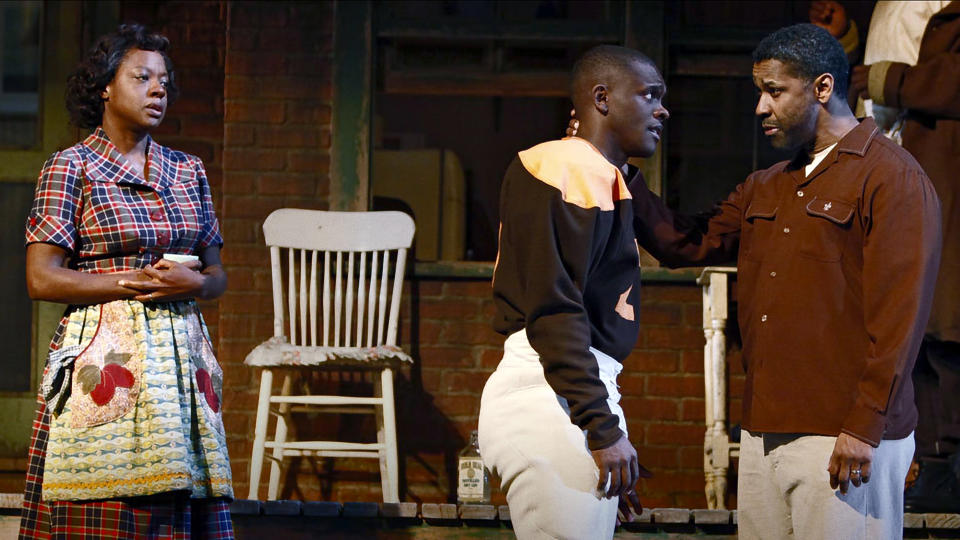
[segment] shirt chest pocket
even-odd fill
[[[135,195],[131,187],[98,178],[90,178],[86,201],[82,217],[81,251],[87,254],[91,253],[95,254],[127,252],[136,251],[140,244],[140,235],[137,221],[132,211],[131,200]]]
[[[835,262],[841,260],[852,223],[855,210],[855,206],[848,202],[834,198],[820,196],[812,199],[805,207],[804,226],[800,232],[799,250],[801,255],[824,262]]]
[[[740,250],[743,258],[757,261],[762,260],[764,253],[764,246],[768,246],[773,240],[776,227],[776,219],[778,208],[776,201],[759,199],[752,201],[745,212],[745,222],[741,234]]]
[[[203,227],[204,220],[203,211],[201,206],[202,196],[196,192],[195,185],[187,182],[180,182],[170,186],[169,207],[171,221],[177,232],[177,241],[174,246],[188,249],[190,252],[195,248]]]

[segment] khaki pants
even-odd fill
[[[514,530],[519,540],[543,539],[610,540],[614,533],[618,498],[606,499],[597,489],[599,471],[588,448],[584,432],[571,422],[566,401],[555,393],[545,380],[538,354],[529,344],[523,330],[508,337],[504,346],[504,358],[488,380],[483,391],[479,420],[479,445],[485,466],[501,478],[501,488],[506,491]],[[607,387],[609,408],[620,417],[620,429],[627,433],[615,380],[622,366],[619,362],[599,351],[591,349],[597,359],[601,377]]]
[[[869,483],[854,487],[851,483],[846,496],[830,487],[827,468],[837,437],[808,435],[762,433],[752,434],[744,430],[742,434],[738,478],[738,526],[740,539],[869,540],[900,539],[903,534],[903,495],[904,483],[914,450],[913,434],[901,440],[884,440],[874,452]]]

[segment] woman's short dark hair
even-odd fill
[[[780,29],[764,38],[753,52],[753,62],[757,63],[769,59],[777,60],[791,67],[798,77],[810,82],[824,73],[830,73],[834,79],[834,89],[833,94],[842,100],[846,99],[849,76],[849,66],[846,54],[841,44],[824,29],[809,23],[801,23]]]
[[[101,94],[105,88],[114,78],[120,64],[130,50],[156,51],[163,56],[168,75],[167,98],[170,104],[176,100],[178,93],[172,62],[168,54],[169,40],[161,34],[152,33],[141,24],[123,24],[113,33],[100,37],[95,45],[89,51],[74,73],[67,79],[66,104],[71,123],[82,128],[93,129],[101,124],[104,108],[103,100]]]

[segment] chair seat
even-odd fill
[[[297,346],[290,344],[285,337],[275,336],[257,346],[247,356],[244,362],[247,366],[260,367],[320,367],[324,366],[335,367],[343,366],[358,367],[371,367],[392,366],[402,363],[413,363],[413,359],[399,347],[392,345],[381,345],[374,347],[343,347]]]

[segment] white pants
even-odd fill
[[[830,487],[827,468],[837,437],[808,435],[763,433],[751,434],[744,429],[741,440],[738,481],[738,526],[740,539],[755,539],[850,540],[854,539],[881,540],[903,538],[903,495],[904,483],[914,451],[914,434],[899,440],[884,440],[874,451],[869,482],[857,487],[850,484],[846,495]]]
[[[479,417],[479,447],[485,466],[501,477],[501,486],[506,492],[514,531],[520,540],[538,539],[607,540],[613,537],[619,498],[606,499],[598,489],[599,471],[588,448],[585,432],[571,422],[566,401],[548,385],[537,353],[530,345],[523,330],[509,336],[505,342],[503,359],[484,387]],[[598,350],[590,348],[597,360],[601,377],[607,389],[609,408],[620,417],[619,427],[626,434],[626,427],[615,379],[623,367],[620,363]]]

